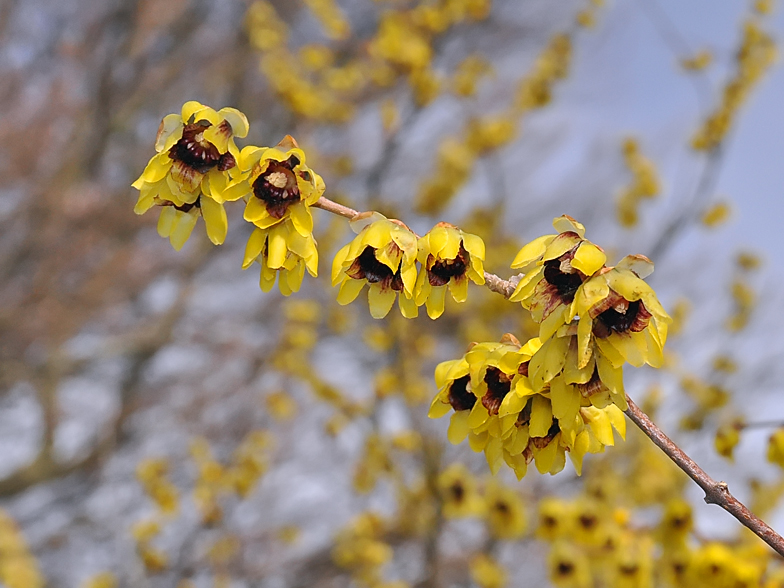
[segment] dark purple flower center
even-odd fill
[[[199,121],[185,126],[180,140],[171,147],[168,153],[170,158],[174,161],[180,162],[199,173],[203,174],[216,167],[221,171],[226,171],[236,165],[234,158],[230,153],[221,154],[215,146],[203,137],[204,131],[212,125],[205,121]]]
[[[350,277],[354,279],[365,279],[370,283],[381,283],[382,289],[389,288],[396,291],[403,291],[403,284],[399,267],[395,273],[385,264],[379,261],[376,257],[374,248],[367,246],[359,256],[354,261],[346,273]]]
[[[274,218],[279,219],[283,218],[289,206],[300,200],[300,193],[294,169],[300,163],[298,158],[292,156],[284,162],[270,161],[266,170],[254,181],[252,186],[254,195],[265,203],[268,213]]]
[[[576,270],[572,273],[566,273],[561,270],[562,263],[560,259],[556,259],[545,262],[544,267],[544,277],[547,282],[556,289],[558,295],[564,304],[569,304],[573,301],[575,293],[582,283],[583,279],[580,273]]]
[[[473,407],[477,400],[476,396],[467,389],[470,377],[468,375],[455,379],[449,389],[448,398],[450,404],[455,411],[469,410]]]
[[[487,368],[484,380],[487,385],[487,392],[482,398],[482,403],[490,415],[497,415],[503,400],[510,390],[512,377],[508,375],[497,368],[492,366]]]
[[[431,286],[442,286],[447,284],[451,278],[457,278],[464,275],[470,259],[470,254],[466,251],[461,243],[460,249],[457,256],[453,259],[441,259],[437,260],[430,254],[427,263],[429,267],[428,272],[428,279]]]
[[[621,298],[619,302],[614,306],[603,311],[597,316],[593,326],[593,334],[599,338],[605,338],[614,333],[639,332],[645,329],[649,322],[651,315],[647,310],[641,300],[629,302]]]

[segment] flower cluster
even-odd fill
[[[484,244],[479,237],[465,233],[449,223],[439,223],[424,237],[419,238],[403,223],[394,219],[388,219],[377,213],[361,213],[352,220],[351,225],[358,232],[357,237],[338,251],[333,261],[332,274],[333,286],[340,286],[337,301],[343,305],[353,302],[367,284],[370,313],[375,318],[382,318],[386,316],[397,298],[401,314],[407,318],[418,316],[418,307],[425,303],[429,317],[436,319],[443,313],[447,289],[456,302],[465,302],[468,280],[478,284],[484,284],[483,262],[485,254]],[[421,268],[417,269],[417,261],[421,262]]]
[[[626,166],[632,175],[632,182],[622,192],[617,201],[617,215],[619,223],[625,227],[635,227],[638,222],[638,210],[642,200],[655,198],[661,191],[660,182],[657,171],[652,161],[641,154],[638,142],[631,137],[623,141],[622,150]]]
[[[232,107],[217,111],[192,100],[184,105],[180,114],[171,114],[163,118],[156,141],[156,154],[133,186],[141,191],[134,212],[142,214],[154,206],[162,207],[157,229],[160,235],[168,238],[178,251],[188,239],[199,216],[204,218],[208,236],[214,244],[223,244],[229,226],[223,203],[243,199],[246,203],[244,219],[256,226],[246,246],[243,270],[256,261],[261,265],[260,289],[269,291],[279,274],[280,291],[286,295],[299,290],[306,269],[313,276],[317,276],[318,256],[310,208],[326,190],[322,178],[307,166],[305,154],[292,137],[286,136],[275,148],[247,146],[240,151],[234,142],[234,137],[245,137],[250,129],[246,116]]]
[[[436,383],[440,390],[430,405],[429,417],[436,418],[452,412],[448,434],[449,441],[456,444],[467,438],[473,451],[483,451],[494,474],[505,461],[521,479],[532,460],[539,472],[555,474],[563,469],[567,451],[579,474],[585,454],[602,452],[605,446],[614,444],[613,426],[624,437],[625,422],[619,408],[612,403],[600,408],[587,403],[583,407],[579,397],[575,407],[565,402],[562,391],[554,391],[552,386],[535,391],[530,376],[533,360],[543,346],[536,337],[521,346],[514,336],[506,335],[499,343],[474,343],[462,358],[441,363],[436,369]]]
[[[162,207],[158,225],[159,235],[169,238],[174,248],[179,250],[188,239],[199,216],[204,218],[208,236],[213,243],[220,244],[224,241],[228,225],[223,203],[229,198],[223,193],[235,174],[239,152],[233,137],[246,137],[249,127],[246,116],[234,108],[223,108],[218,112],[193,100],[183,105],[180,114],[168,114],[161,122],[155,144],[157,155],[151,159],[141,176],[132,184],[140,193],[135,209],[136,214],[142,214],[156,205]]]

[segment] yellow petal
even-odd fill
[[[218,111],[218,115],[225,120],[231,125],[232,133],[235,137],[243,138],[246,136],[249,130],[249,123],[246,116],[241,112],[234,108],[225,107]]]
[[[578,234],[580,238],[584,238],[585,230],[584,226],[573,218],[567,215],[563,215],[553,220],[553,227],[560,233],[569,232],[573,232]]]
[[[242,269],[247,269],[256,259],[262,252],[266,239],[266,232],[260,229],[256,228],[252,233],[246,245]]]
[[[435,397],[431,403],[427,416],[432,419],[439,418],[445,415],[451,411],[451,407],[449,403],[442,402],[440,394]]]
[[[606,263],[606,255],[599,247],[588,241],[583,241],[577,249],[571,263],[572,266],[587,275],[590,276],[600,269]]]
[[[224,206],[207,197],[203,197],[200,201],[202,214],[205,222],[208,238],[216,245],[221,245],[224,241],[227,233],[228,223],[226,212]]]
[[[532,405],[531,416],[529,424],[529,433],[531,437],[546,437],[551,426],[553,417],[551,405],[549,400],[543,396],[539,395],[535,395],[532,399]]]
[[[560,421],[571,422],[573,421],[580,408],[581,398],[579,393],[574,386],[566,384],[563,377],[557,377],[551,382],[550,395],[552,406],[552,413],[554,417]]]
[[[349,250],[350,244],[347,244],[336,253],[332,266],[332,285],[335,286],[341,278],[343,265]]]
[[[590,432],[586,429],[579,433],[576,438],[569,454],[571,460],[578,476],[580,476],[582,472],[582,467],[584,456],[588,452],[590,445]]]
[[[465,276],[462,276],[451,279],[448,283],[447,287],[448,287],[453,298],[456,302],[461,303],[465,302],[467,298],[468,284],[468,280]]]
[[[479,398],[472,408],[468,417],[467,418],[468,426],[472,429],[477,429],[486,423],[490,416],[486,408],[482,404]]]
[[[176,114],[169,114],[162,119],[158,131],[155,144],[155,148],[157,152],[167,152],[182,136],[183,123],[181,117]]]
[[[418,317],[418,307],[413,299],[405,295],[405,293],[401,292],[398,297],[398,305],[401,313],[404,318],[411,319]]]
[[[372,317],[376,319],[384,318],[389,312],[395,300],[396,292],[388,288],[382,289],[379,284],[372,284],[369,286],[368,295],[369,309]]]
[[[522,279],[518,282],[512,295],[509,300],[513,302],[522,302],[524,306],[527,300],[532,294],[539,283],[544,276],[544,266],[537,266],[537,267],[524,275]]]
[[[364,280],[358,280],[349,278],[342,283],[336,300],[341,305],[346,305],[354,301],[357,297],[367,282]]]
[[[447,437],[450,443],[456,445],[460,443],[465,439],[469,432],[468,419],[469,411],[465,410],[456,412],[452,415],[447,433]]]
[[[244,213],[243,218],[249,222],[255,223],[269,216],[265,205],[262,200],[254,196],[251,196],[248,201]]]
[[[615,405],[611,405],[604,409],[612,425],[621,437],[624,441],[626,437],[626,425],[625,416],[623,413],[621,408]]]
[[[444,311],[445,299],[447,287],[445,286],[438,286],[434,287],[431,287],[429,296],[426,301],[427,315],[434,320],[440,317]]]
[[[545,447],[539,450],[534,450],[534,457],[536,469],[542,474],[548,473],[553,467],[555,463],[558,451],[558,444],[554,439]]]
[[[178,213],[170,236],[170,241],[174,249],[178,251],[181,249],[190,236],[198,218],[198,209],[194,208],[187,213],[176,211]]]
[[[491,438],[488,442],[485,448],[485,454],[487,462],[492,474],[496,475],[503,462],[502,440],[498,438]]]
[[[579,320],[577,330],[577,355],[576,359],[578,368],[583,368],[587,366],[590,360],[593,350],[591,343],[593,339],[592,331],[593,327],[593,321],[589,314],[584,314]]]
[[[472,259],[476,258],[479,260],[484,260],[486,253],[484,241],[479,236],[467,233],[462,233],[462,239],[464,247],[470,255]]]
[[[159,235],[164,238],[168,238],[170,236],[174,226],[177,210],[171,206],[164,206],[161,210],[157,226],[157,230]]]
[[[562,325],[566,324],[565,316],[568,312],[568,307],[559,304],[552,311],[542,322],[540,325],[539,336],[540,340],[545,341],[549,339]]]
[[[618,262],[618,263],[615,267],[620,270],[629,270],[633,272],[638,276],[643,279],[650,275],[654,270],[654,265],[652,261],[645,256],[637,254],[633,255],[628,255]]]
[[[181,113],[181,120],[187,124],[192,116],[197,113],[207,108],[202,104],[197,101],[188,101],[182,106]]]
[[[569,251],[582,241],[581,239],[572,233],[565,233],[557,235],[547,247],[542,257],[542,261],[546,261],[556,259],[560,257],[565,253]]]
[[[297,232],[304,236],[310,235],[313,231],[313,221],[311,213],[308,207],[303,202],[292,204],[288,209],[294,227]]]
[[[539,258],[543,255],[547,247],[557,235],[546,235],[535,239],[521,248],[512,262],[511,267],[515,269],[523,268]]]
[[[279,269],[285,264],[288,252],[286,240],[286,232],[280,227],[276,227],[269,231],[267,257],[269,267],[273,269]]]

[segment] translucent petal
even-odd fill
[[[571,263],[572,266],[587,275],[590,276],[600,269],[606,263],[606,255],[599,247],[588,241],[583,241],[577,249]]]
[[[260,289],[264,292],[269,292],[274,286],[277,275],[277,272],[273,269],[269,268],[264,262],[261,267],[260,278]]]
[[[267,234],[263,230],[256,228],[252,233],[246,245],[242,267],[242,269],[247,269],[262,252],[266,239]]]
[[[643,279],[653,273],[654,269],[654,265],[652,261],[645,256],[637,254],[633,255],[628,255],[618,262],[618,263],[615,267],[620,270],[629,270],[633,272]]]
[[[583,239],[585,232],[584,226],[573,218],[567,215],[563,215],[553,219],[553,226],[559,233],[570,232],[577,233]]]
[[[155,197],[158,191],[156,185],[145,185],[141,190],[139,197],[135,206],[134,207],[134,212],[138,215],[144,214],[146,212],[155,205]]]
[[[602,301],[606,299],[610,293],[610,289],[604,277],[600,275],[591,278],[585,281],[578,289],[575,296],[575,313],[580,316],[587,315],[589,311]]]
[[[483,261],[486,257],[485,245],[483,241],[479,236],[467,233],[462,233],[462,239],[464,247],[471,256],[472,259],[476,258]]]
[[[454,278],[447,284],[453,299],[457,302],[460,303],[467,301],[468,279],[464,276]]]
[[[148,163],[140,177],[144,182],[153,183],[160,181],[168,174],[172,166],[172,160],[164,153],[153,157]],[[135,182],[133,187],[137,187],[136,182]]]
[[[593,321],[587,313],[579,319],[577,330],[577,357],[576,359],[578,368],[583,368],[587,366],[592,354],[593,350],[591,343],[593,338],[592,333],[593,325]]]
[[[440,395],[437,395],[431,403],[427,416],[432,419],[439,418],[447,414],[452,410],[450,404],[442,401]]]
[[[450,443],[456,445],[460,443],[465,439],[469,432],[468,419],[469,411],[465,410],[455,412],[451,418],[447,433],[447,437]]]
[[[181,113],[181,120],[187,124],[192,116],[196,113],[205,109],[206,107],[202,104],[197,101],[188,101],[182,106]]]
[[[435,287],[431,287],[429,296],[426,301],[427,315],[434,320],[440,317],[444,311],[445,299],[447,287],[445,286],[439,286]]]
[[[446,228],[448,238],[443,248],[440,253],[443,259],[455,259],[459,253],[462,240],[459,231],[453,228]]]
[[[531,376],[532,387],[537,391],[541,390],[545,384],[551,381],[554,377],[560,373],[565,364],[569,343],[569,338],[554,338],[549,340],[549,344],[543,347],[534,357],[535,358],[544,353],[544,357],[540,367]],[[533,357],[529,367],[529,371],[534,362]]]
[[[260,161],[264,153],[268,149],[265,147],[259,147],[250,145],[245,147],[241,150],[238,162],[238,166],[241,170],[246,171],[251,170],[252,167]],[[252,183],[256,178],[251,175],[250,182]]]
[[[615,346],[610,343],[607,339],[595,338],[594,341],[601,353],[615,368],[620,367],[625,363],[625,359]]]
[[[581,242],[581,239],[572,233],[565,233],[557,235],[547,247],[542,257],[542,261],[552,260],[558,258]]]
[[[620,408],[615,405],[610,405],[605,410],[612,425],[621,437],[624,441],[626,437],[626,423],[625,416]]]
[[[312,235],[313,227],[313,221],[311,213],[309,209],[305,204],[300,202],[293,205],[288,208],[293,226],[298,233],[304,236]]]
[[[367,282],[364,280],[357,280],[349,278],[341,284],[339,292],[336,299],[340,305],[346,305],[354,301],[357,297]]]
[[[285,230],[281,230],[283,227],[276,227],[269,231],[268,238],[267,263],[271,269],[279,269],[285,264],[288,253],[288,250]]]
[[[614,446],[614,439],[610,419],[604,411],[600,409],[592,407],[586,407],[581,410],[583,415],[590,427],[592,432],[601,445],[610,446]]]
[[[544,341],[550,338],[562,325],[566,323],[565,315],[568,311],[568,307],[559,304],[542,322],[540,325],[539,336],[540,340]]]
[[[285,276],[286,278],[285,282],[287,283],[290,293],[298,292],[301,286],[304,277],[305,267],[304,263],[300,261],[293,270],[288,271]]]
[[[413,299],[405,295],[405,293],[400,293],[398,297],[398,305],[401,313],[404,318],[411,319],[418,317],[418,307]]]
[[[254,197],[250,197],[248,200],[243,217],[246,221],[255,223],[269,216],[264,202],[258,198]]]
[[[485,448],[485,454],[488,465],[492,474],[496,475],[500,468],[503,462],[502,440],[498,438],[491,438],[488,442]]]
[[[368,292],[368,300],[370,313],[373,318],[378,319],[384,318],[389,312],[395,300],[396,295],[395,291],[389,288],[382,289],[379,284],[370,284]]]
[[[503,399],[499,408],[498,416],[503,417],[509,415],[516,415],[522,410],[528,400],[515,392],[509,392]]]
[[[529,424],[529,433],[531,437],[546,437],[552,424],[553,416],[551,405],[549,400],[543,396],[539,395],[535,395],[532,399],[532,405],[531,416]]]
[[[183,123],[181,117],[176,114],[169,114],[162,119],[158,131],[155,144],[155,148],[157,152],[164,152],[169,150],[182,136]]]
[[[332,264],[332,272],[331,277],[333,286],[337,285],[341,278],[344,263],[349,250],[350,245],[348,244],[339,250],[336,254]]]
[[[546,235],[538,238],[523,246],[517,254],[512,262],[511,267],[515,269],[523,268],[539,258],[543,255],[547,247],[557,235]]]
[[[218,115],[227,121],[231,126],[233,135],[240,138],[244,138],[247,134],[249,130],[249,124],[246,116],[237,109],[226,107],[218,111]]]
[[[474,452],[478,452],[482,451],[487,444],[489,437],[487,432],[477,434],[473,432],[469,432],[468,438],[470,447]]]
[[[582,466],[584,457],[588,452],[590,445],[590,432],[586,429],[579,433],[576,438],[569,454],[571,460],[578,476],[582,474]]]
[[[157,226],[158,234],[162,237],[167,238],[170,236],[173,229],[177,211],[173,206],[169,206],[162,207]]]
[[[553,440],[546,446],[538,451],[534,449],[534,457],[536,469],[542,474],[548,473],[553,467],[556,460],[558,449],[557,443]]]
[[[573,342],[570,346],[564,370],[564,376],[566,384],[584,384],[588,382],[593,375],[595,368],[594,354],[590,357],[588,363],[582,368],[578,367],[578,348]]]
[[[533,293],[536,287],[544,276],[544,266],[539,266],[526,274],[518,283],[510,299],[513,302],[525,302]]]
[[[221,245],[224,241],[227,233],[228,223],[226,212],[224,206],[207,197],[203,197],[200,201],[202,214],[205,222],[207,234],[212,243],[216,245]]]
[[[428,241],[430,254],[437,258],[445,259],[448,258],[440,254],[445,247],[449,238],[449,234],[446,227],[440,226],[435,226],[428,234],[429,236]],[[453,256],[450,258],[454,258],[454,254]]]
[[[550,396],[552,404],[552,412],[554,417],[560,421],[572,422],[580,407],[581,399],[579,392],[571,385],[566,384],[563,377],[556,377],[551,383],[550,392]]]
[[[478,400],[471,409],[468,417],[468,426],[472,429],[476,429],[484,425],[490,416],[486,408],[482,405],[481,401]]]
[[[170,241],[174,249],[178,251],[181,249],[190,236],[198,218],[198,209],[194,208],[186,214],[179,211],[170,236]]]

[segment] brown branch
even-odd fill
[[[705,495],[704,499],[706,503],[716,505],[724,509],[776,551],[780,555],[784,556],[784,539],[768,525],[754,514],[730,493],[726,482],[717,482],[712,478],[678,446],[658,428],[644,412],[627,396],[628,407],[626,414],[634,424],[704,491]]]

